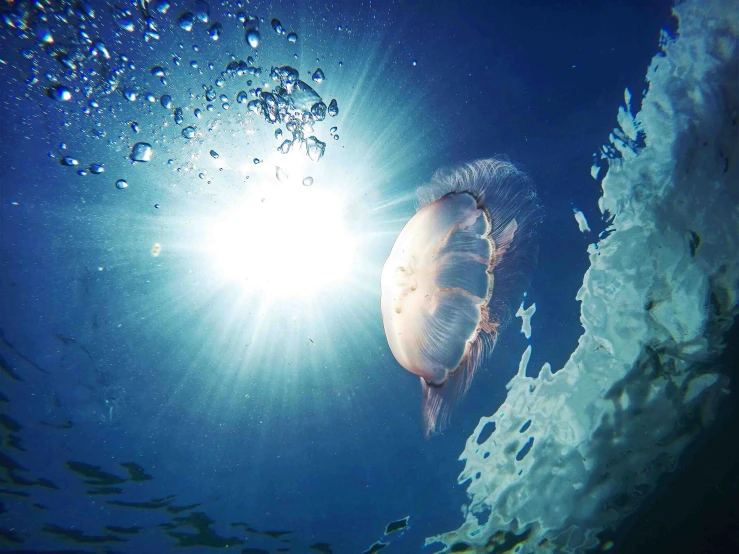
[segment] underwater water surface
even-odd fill
[[[15,1],[0,7],[1,274],[0,279],[0,549],[21,552],[320,552],[507,552],[655,551],[633,539],[665,509],[649,512],[659,478],[682,468],[679,455],[694,441],[713,453],[710,432],[720,407],[735,403],[728,376],[736,351],[723,348],[737,310],[736,87],[737,17],[728,2],[685,2],[674,15],[669,1],[338,2],[159,0]],[[458,238],[456,254],[474,251],[475,271],[453,259],[446,287],[420,277],[425,297],[455,289],[453,305],[423,304],[427,320],[388,326],[397,303],[383,313],[383,267],[413,214],[434,213],[424,231],[450,215],[422,208],[463,199],[470,205],[436,238],[470,227],[484,239],[474,247]],[[481,171],[483,185],[428,194],[440,174],[493,158],[526,177],[506,193],[517,206],[494,201],[491,172]],[[392,300],[416,291],[431,238],[415,241]],[[465,363],[465,395],[438,393],[451,407],[434,433],[427,401]],[[696,499],[718,490],[728,506],[736,497],[736,481],[711,481],[708,469],[694,482]],[[717,475],[729,474],[738,456],[731,449]],[[506,266],[524,236],[523,263]],[[394,332],[421,329],[410,345]],[[729,524],[720,519],[713,535],[730,536]],[[439,351],[452,363],[436,368]]]

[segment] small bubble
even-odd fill
[[[332,117],[334,117],[339,114],[339,110],[337,102],[335,99],[332,99],[328,107],[328,115]]]
[[[68,101],[72,99],[72,93],[70,89],[62,85],[58,85],[48,89],[47,93],[50,98],[57,101]]]
[[[116,24],[123,30],[128,32],[132,32],[136,29],[132,21],[126,18],[116,18]]]
[[[120,179],[116,181],[115,185],[117,189],[122,190],[126,189],[129,185],[124,179]]]
[[[246,40],[250,47],[257,49],[259,45],[260,41],[260,34],[256,29],[252,28],[247,31],[246,36]]]
[[[94,174],[100,174],[104,172],[105,171],[103,166],[99,164],[91,164],[89,167],[89,171]]]
[[[278,149],[282,154],[288,154],[292,146],[292,141],[288,140],[285,140]]]
[[[162,96],[161,95],[160,101],[161,105],[165,108],[168,109],[172,109],[173,105],[173,101],[171,96],[166,94]]]
[[[70,156],[65,156],[60,159],[60,163],[63,165],[72,167],[75,166],[79,165],[79,161],[76,159]]]
[[[219,158],[219,155],[215,150],[211,150],[210,153],[211,157],[213,157],[215,159]]]
[[[253,161],[254,164],[257,165],[261,163],[261,160],[257,158],[254,158]]]
[[[196,134],[196,130],[194,126],[188,126],[184,128],[183,128],[181,133],[183,137],[189,140],[195,138]]]
[[[151,145],[143,142],[139,142],[134,145],[131,152],[130,157],[131,161],[142,162],[149,162],[151,159],[153,154],[153,150]]]
[[[281,23],[278,19],[274,18],[271,21],[271,25],[277,34],[284,34],[284,29]]]
[[[338,134],[334,134],[333,136],[334,140],[339,140],[339,136]]]
[[[195,19],[193,14],[189,12],[185,12],[178,18],[177,22],[180,28],[188,32],[192,30],[194,23],[194,19]]]
[[[314,180],[311,176],[307,176],[302,180],[302,184],[305,186],[309,186],[313,185],[314,181]]]
[[[87,171],[83,169],[79,169],[77,172],[78,175],[82,176],[86,176],[88,173]]]
[[[131,125],[131,129],[136,133],[138,133],[140,131],[140,127],[138,123],[136,122],[132,122]]]
[[[315,162],[318,162],[322,157],[325,151],[326,144],[318,139],[314,136],[306,138],[306,148],[309,158]]]
[[[195,0],[193,3],[193,11],[196,17],[200,22],[205,23],[209,22],[209,6],[207,0]]]
[[[161,206],[157,203],[155,203],[154,206],[155,209],[159,209],[160,207]]]
[[[222,25],[219,23],[215,23],[209,28],[208,33],[212,41],[218,41],[220,37],[222,29]]]
[[[323,82],[324,79],[325,81],[325,75],[323,71],[319,68],[313,73],[312,78],[314,82],[319,83]]]
[[[289,177],[285,170],[277,166],[276,169],[276,176],[278,180],[282,182],[287,181]]]

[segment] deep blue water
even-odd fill
[[[4,25],[0,31],[2,236],[1,351],[7,370],[3,374],[3,488],[14,492],[2,494],[2,546],[7,549],[148,552],[173,550],[176,539],[159,525],[194,512],[206,513],[220,537],[244,537],[239,521],[261,530],[290,530],[291,552],[307,552],[310,545],[327,542],[334,553],[361,552],[382,536],[386,523],[410,515],[408,530],[392,535],[388,552],[421,552],[424,537],[459,527],[466,491],[455,482],[462,465],[456,459],[480,417],[496,411],[527,343],[513,320],[443,433],[426,441],[422,435],[418,381],[398,366],[385,343],[379,309],[379,272],[398,231],[414,211],[413,193],[437,168],[502,153],[526,171],[536,186],[546,216],[538,232],[539,255],[527,298],[537,303],[530,368],[562,367],[581,335],[576,294],[587,266],[586,247],[605,226],[597,209],[598,183],[589,175],[594,154],[607,140],[627,86],[637,111],[649,60],[658,52],[660,29],[674,30],[669,2],[464,2],[250,3],[243,10],[261,17],[263,64],[293,64],[303,76],[320,64],[328,79],[316,90],[339,101],[339,141],[330,141],[320,171],[329,187],[347,194],[352,230],[365,236],[352,279],[309,300],[281,300],[267,307],[232,284],[214,284],[196,246],[200,219],[217,218],[250,183],[234,177],[237,160],[267,155],[259,134],[244,144],[242,134],[215,131],[204,140],[205,157],[189,162],[179,131],[158,104],[125,101],[120,90],[99,98],[100,112],[80,113],[87,101],[79,91],[67,104],[49,99],[47,71],[61,79],[62,69],[35,34]],[[122,32],[112,20],[113,3],[89,2],[96,9],[94,36],[108,46],[114,59],[124,52],[136,66],[123,79],[133,90],[172,94],[176,103],[191,105],[185,91],[214,80],[233,54],[242,59],[250,54],[233,3],[210,3],[210,20],[224,23],[223,39],[211,42],[201,22],[188,34],[174,23],[191,2],[173,2],[167,14],[155,14],[162,39],[144,44],[140,31]],[[68,464],[83,462],[125,479],[118,492],[90,496],[91,484]],[[63,529],[102,537],[109,525],[143,527],[129,542],[81,543]],[[106,166],[104,174],[80,176],[58,161],[63,154]],[[154,143],[155,159],[133,167],[127,157],[131,143],[148,138]],[[278,41],[268,23],[275,16],[300,36],[296,47]],[[243,236],[243,241],[263,241],[292,222],[278,217],[257,236]],[[253,533],[244,547],[276,549],[280,539]],[[585,212],[594,233],[581,235],[571,212],[574,206]],[[68,26],[56,24],[58,45],[75,35],[74,17]],[[165,498],[157,509],[115,505],[109,501],[142,502]],[[152,479],[138,481],[120,463],[138,463]],[[155,64],[170,68],[167,86],[149,74]],[[189,59],[217,68],[200,74],[190,71]],[[233,100],[239,87],[227,84],[232,112],[246,111]],[[225,171],[206,155],[210,148],[220,152]],[[166,506],[200,505],[182,513],[166,512]],[[162,255],[152,260],[150,245],[162,242]],[[119,177],[132,183],[124,192],[114,188]],[[207,165],[210,187],[196,176]],[[107,136],[100,138],[90,132],[99,122]],[[129,122],[142,124],[135,141]],[[289,244],[273,246],[290,257]],[[182,66],[173,66],[172,53],[182,57]],[[190,163],[194,171],[173,171]],[[303,269],[294,267],[296,284]]]

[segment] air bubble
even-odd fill
[[[326,144],[318,139],[314,136],[310,136],[306,141],[306,147],[309,158],[315,162],[318,162],[322,157],[325,151]]]
[[[139,142],[133,146],[132,151],[130,155],[130,159],[137,162],[149,162],[151,159],[153,154],[153,150],[151,145],[143,142]]]
[[[335,99],[332,99],[328,107],[328,112],[329,116],[334,117],[339,114],[339,110],[337,102]]]
[[[194,23],[194,19],[195,19],[193,14],[189,12],[185,12],[178,18],[177,22],[180,28],[188,32],[192,30]]]
[[[218,41],[221,35],[222,29],[222,25],[219,23],[214,23],[208,30],[209,37],[214,41]]]
[[[204,0],[195,0],[193,4],[193,10],[195,17],[201,22],[206,24],[209,20],[209,7],[208,3]]]
[[[247,31],[246,36],[246,40],[250,47],[257,49],[259,45],[260,41],[260,34],[256,29],[252,28]]]
[[[48,89],[47,93],[49,97],[57,101],[68,101],[72,99],[72,93],[70,89],[62,85],[58,85]]]

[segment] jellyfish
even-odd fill
[[[450,406],[467,392],[475,372],[493,349],[500,331],[510,317],[511,309],[527,286],[536,253],[532,232],[541,215],[533,185],[524,173],[503,158],[477,160],[454,169],[437,171],[430,184],[419,189],[420,208],[402,229],[392,248],[381,274],[381,311],[388,344],[397,362],[408,371],[420,377],[422,392],[424,431],[426,436],[441,431],[448,421]]]

